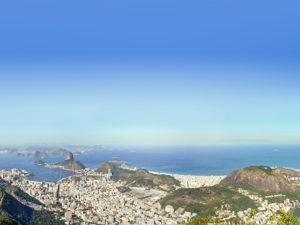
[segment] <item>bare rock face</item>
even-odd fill
[[[74,160],[73,155],[71,152],[68,152],[66,156],[65,160]]]
[[[222,180],[221,184],[230,184],[234,183],[245,182],[253,186],[258,187],[266,191],[285,192],[294,192],[297,188],[289,182],[279,171],[271,169],[270,167],[262,166],[251,166],[234,171],[227,176],[224,180]]]

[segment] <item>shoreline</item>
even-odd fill
[[[182,188],[193,188],[204,187],[213,186],[218,184],[228,175],[221,175],[217,176],[213,175],[191,175],[177,174],[160,172],[148,170],[151,173],[157,175],[165,175],[170,176],[174,178],[180,182]],[[139,169],[144,169],[142,168],[122,168],[128,170],[135,171]]]
[[[212,175],[188,175],[168,173],[163,172],[151,171],[149,170],[150,173],[157,175],[165,175],[170,176],[176,179],[180,182],[182,188],[190,188],[207,187],[216,185],[220,183],[226,176],[227,175],[216,175],[218,176]],[[62,180],[64,179],[75,174],[79,173],[83,170],[73,171],[72,171],[64,169],[59,166],[55,165],[54,168],[51,164],[51,166],[47,165],[42,165],[45,167],[51,169],[59,169],[63,171],[67,171],[75,173],[62,178],[55,180],[58,181]],[[126,170],[136,171],[138,169],[134,168],[126,168]],[[300,170],[286,167],[282,168],[287,168],[296,171],[300,171]],[[90,170],[94,170],[97,168],[86,168],[86,169]],[[29,180],[34,177],[36,177],[37,176],[34,176],[27,179]],[[31,173],[33,172],[27,171]],[[38,181],[40,180],[35,180]]]
[[[204,187],[213,186],[219,184],[226,176],[227,175],[220,176],[216,176],[212,175],[208,176],[202,175],[187,175],[175,174],[163,173],[151,171],[148,172],[159,175],[168,175],[173,177],[178,180],[181,184],[182,187],[187,188],[193,188]]]
[[[163,172],[150,170],[146,168],[142,167],[136,168],[138,167],[124,168],[120,167],[123,169],[134,171],[138,170],[139,169],[144,169],[150,172],[150,173],[164,175],[171,175],[169,176],[177,175],[184,176],[199,177],[197,176],[204,177],[211,177],[209,176],[217,177],[222,176],[226,176],[230,173],[226,174],[219,175],[209,174],[211,175],[203,174],[185,174],[179,173]],[[90,168],[93,169],[95,168]],[[296,170],[295,168],[294,170]],[[300,172],[300,169],[299,170]]]
[[[198,177],[223,177],[228,175],[197,175],[187,174],[173,173],[161,172],[155,171],[151,171],[149,170],[150,173],[161,175],[167,175],[172,176],[176,175],[181,176]]]

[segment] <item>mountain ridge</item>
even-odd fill
[[[247,167],[233,171],[227,177],[221,181],[221,184],[228,184],[245,182],[253,186],[261,188],[265,191],[284,192],[295,192],[297,188],[287,180],[279,170],[273,169],[267,166],[251,166]]]

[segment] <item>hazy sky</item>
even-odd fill
[[[0,144],[47,143],[92,144],[125,144],[188,145],[230,143],[300,143],[300,56],[299,1],[253,0],[249,1],[183,0],[94,0],[86,1],[72,0],[16,1],[0,2]]]

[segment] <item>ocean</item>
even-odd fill
[[[227,175],[232,171],[240,168],[252,165],[263,165],[275,167],[287,167],[300,169],[300,145],[244,145],[236,146],[224,145],[220,146],[182,147],[137,147],[115,148],[115,150],[98,150],[86,152],[83,154],[73,156],[78,160],[82,162],[86,167],[93,168],[98,167],[101,162],[108,161],[114,159],[128,162],[133,167],[140,168],[144,168],[151,171],[191,175]],[[72,174],[72,172],[64,171],[57,169],[50,169],[34,165],[34,161],[39,160],[32,157],[19,157],[15,154],[0,154],[0,169],[18,168],[27,170],[36,174],[33,180],[42,181],[55,181]],[[45,162],[52,163],[61,161],[65,158],[61,156],[52,156],[44,159]]]

